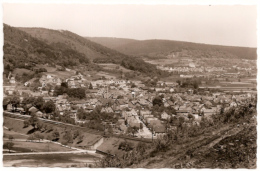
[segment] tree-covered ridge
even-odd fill
[[[156,75],[158,76],[167,75],[167,73],[159,70],[153,65],[145,62],[142,59],[131,57],[117,51],[101,45],[97,43],[93,42],[78,35],[69,31],[62,30],[62,31],[48,29],[42,28],[18,28],[26,32],[32,36],[45,42],[51,46],[59,49],[66,48],[74,49],[76,51],[83,54],[90,59],[92,59],[94,63],[110,63],[119,64],[125,68],[147,74],[148,75]]]
[[[49,45],[42,41],[37,39],[22,31],[13,27],[4,24],[4,63],[5,69],[22,68],[29,68],[36,64],[45,64],[47,63],[60,65],[66,67],[74,66],[80,64],[85,64],[89,63],[89,59],[85,55],[74,50],[69,47],[63,46],[53,46]]]
[[[174,52],[181,52],[184,50],[194,57],[206,57],[210,58],[219,57],[231,58],[248,59],[252,59],[256,60],[257,58],[256,48],[227,46],[215,45],[187,42],[182,41],[164,40],[138,40],[128,39],[116,38],[100,37],[90,38],[86,38],[102,45],[112,48],[120,52],[128,55],[141,56],[154,57],[161,58],[166,56]]]

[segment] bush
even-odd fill
[[[30,124],[28,120],[25,120],[24,123],[24,127],[22,128],[27,128]]]

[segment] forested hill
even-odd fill
[[[113,48],[118,51],[124,53],[128,55],[139,56],[154,56],[152,57],[159,56],[157,57],[168,55],[174,52],[180,52],[184,50],[188,51],[192,56],[197,57],[228,57],[244,59],[251,59],[256,60],[257,58],[256,48],[241,47],[227,46],[214,45],[195,43],[178,41],[166,40],[137,40],[129,39],[115,38],[93,37],[95,38],[87,37],[87,39],[94,41],[110,48]]]
[[[153,65],[145,62],[141,59],[130,57],[115,50],[106,47],[99,44],[86,39],[76,34],[69,31],[61,30],[54,30],[42,28],[15,28],[4,24],[4,54],[5,66],[8,65],[12,67],[25,67],[21,66],[30,63],[49,63],[58,64],[65,67],[75,66],[81,64],[86,64],[91,62],[98,63],[114,63],[119,64],[126,68],[131,70],[138,71],[147,75],[161,76],[164,72],[159,70]]]
[[[9,70],[12,68],[28,68],[36,64],[45,64],[47,63],[52,64],[56,64],[61,65],[67,67],[76,65],[80,63],[83,64],[89,64],[89,59],[85,55],[74,50],[67,46],[60,47],[56,46],[51,46],[40,40],[35,38],[24,32],[16,28],[4,24],[4,48],[3,46],[4,54],[3,60],[5,69]]]

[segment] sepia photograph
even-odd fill
[[[81,1],[76,2],[63,0],[44,3],[39,1],[2,3],[2,98],[2,164],[3,168],[58,168],[134,168],[157,169],[163,168],[178,169],[257,169],[257,19],[258,5],[255,0],[247,4],[219,4],[210,2],[201,4],[195,2],[182,4],[174,3],[162,3],[154,1],[132,4],[128,1],[109,3],[88,3]]]

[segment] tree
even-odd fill
[[[129,151],[133,149],[133,144],[132,143],[127,141],[124,141],[120,143],[118,147],[118,149],[121,149],[125,151]]]
[[[143,154],[146,150],[147,147],[145,143],[143,142],[139,142],[136,148],[137,151],[141,154]]]
[[[110,135],[113,134],[113,129],[110,125],[108,128],[108,132]]]
[[[80,134],[79,130],[77,130],[73,132],[73,139],[76,139]]]
[[[9,139],[11,142],[14,138],[12,135],[9,135]]]
[[[128,127],[127,129],[127,133],[129,133],[133,134],[133,136],[138,132],[139,128],[135,126],[133,127]]]
[[[61,85],[61,87],[68,88],[68,83],[66,82],[62,82]]]
[[[48,132],[54,131],[53,130],[53,126],[49,125],[49,127],[48,125],[46,129],[48,130]]]
[[[10,154],[10,150],[13,148],[14,144],[13,142],[6,142],[5,144],[4,142],[3,148],[5,148],[9,150],[9,152]]]
[[[44,139],[44,136],[38,133],[35,133],[34,135],[35,139],[39,140],[39,141]]]
[[[78,138],[78,142],[76,143],[81,143],[83,141],[84,137],[83,133],[82,135],[81,133]]]
[[[192,121],[196,118],[191,114],[189,112],[188,116],[189,120],[193,120]]]
[[[49,101],[45,103],[43,107],[43,108],[46,113],[50,113],[54,112],[56,107],[53,101]]]
[[[93,89],[93,87],[91,83],[89,85],[89,89]]]
[[[12,109],[14,112],[17,108],[17,107],[20,103],[20,98],[18,96],[13,96],[10,100],[11,105],[12,103]]]
[[[68,130],[65,130],[65,135],[64,133],[63,139],[68,143],[73,143],[73,139],[72,132]]]
[[[143,127],[143,123],[140,123],[140,128],[142,131]]]
[[[48,135],[47,138],[47,140],[52,141],[53,140],[53,136],[52,135]]]
[[[38,119],[37,115],[34,113],[32,113],[30,118],[29,119],[30,126],[31,124],[35,130],[37,125],[37,124],[39,120]]]
[[[72,97],[82,99],[86,97],[85,89],[81,88],[69,88],[68,90],[67,88],[67,93],[69,97]]]
[[[30,124],[28,120],[24,120],[24,127],[22,128],[27,128]]]
[[[55,139],[56,141],[58,139],[60,135],[58,130],[56,128],[53,133],[52,134],[52,135]]]
[[[182,127],[182,125],[185,121],[184,117],[179,117],[178,119],[179,123],[179,127]]]
[[[35,140],[35,139],[34,135],[31,135],[26,139],[30,141]]]
[[[43,130],[44,126],[42,122],[40,121],[38,121],[37,124],[37,129],[42,131],[43,133],[44,130],[44,128]]]
[[[42,110],[44,105],[44,103],[43,96],[42,98],[41,96],[37,98],[34,103],[36,108],[40,110]]]
[[[3,109],[6,110],[7,110],[7,107],[11,100],[9,97],[4,97],[3,102]]]
[[[154,98],[153,101],[153,106],[158,105],[159,106],[163,106],[163,102],[161,97],[158,96]]]

